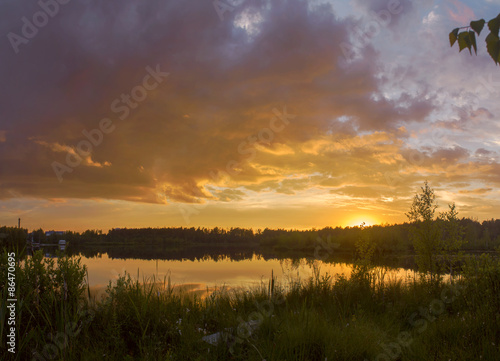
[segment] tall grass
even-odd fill
[[[7,353],[5,341],[1,344],[7,358],[26,360],[42,352],[46,345],[53,344],[53,338],[59,334],[66,334],[69,327],[80,321],[82,313],[88,306],[83,296],[86,285],[84,281],[86,270],[79,259],[73,259],[60,254],[56,264],[55,259],[43,257],[43,253],[39,251],[17,263],[15,272],[16,278],[16,329],[17,351],[14,355]],[[74,340],[61,342],[62,347],[54,348],[49,352],[52,358],[61,357],[69,357]],[[7,250],[1,254],[0,273],[2,281],[7,279]],[[0,330],[1,335],[5,334],[7,326],[5,322],[5,307],[2,307]],[[0,292],[3,306],[8,298],[6,283],[2,282]]]
[[[453,280],[459,287],[451,302],[443,303],[443,309],[437,314],[433,308],[450,285],[442,280],[430,283],[424,276],[406,282],[388,278],[383,268],[360,268],[349,277],[320,275],[319,269],[308,281],[281,283],[272,276],[270,281],[250,290],[237,290],[224,287],[203,297],[175,290],[169,279],[145,278],[140,281],[126,274],[107,287],[105,299],[88,300],[85,268],[76,259],[60,258],[57,264],[37,253],[20,265],[18,271],[19,327],[17,359],[98,360],[330,360],[498,360],[500,355],[500,265],[496,259],[484,256],[467,261],[460,277]],[[53,354],[47,352],[47,345],[58,345],[53,338],[66,333],[64,347],[52,348]],[[202,338],[215,334],[223,335],[216,344],[209,344]],[[2,301],[6,299],[5,288],[1,288]],[[1,272],[5,264],[3,254]]]

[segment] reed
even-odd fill
[[[108,285],[105,299],[89,300],[88,274],[79,260],[60,256],[57,263],[36,253],[17,266],[18,294],[18,353],[14,356],[2,351],[5,360],[260,360],[359,360],[474,359],[499,360],[500,331],[500,264],[495,258],[484,256],[468,260],[460,277],[454,279],[453,301],[445,303],[440,313],[436,313],[436,305],[451,284],[442,280],[430,284],[424,277],[405,282],[386,278],[384,269],[370,269],[348,278],[344,276],[321,276],[318,271],[310,280],[279,282],[272,272],[270,280],[252,289],[232,289],[223,285],[203,298],[170,283],[170,275],[159,281],[156,276],[140,280],[127,273]],[[203,337],[216,334],[224,335],[214,345],[204,341]],[[0,313],[0,334],[5,340],[5,312]],[[5,252],[0,256],[2,277],[5,270]],[[2,302],[6,302],[6,291],[2,283],[0,294]]]

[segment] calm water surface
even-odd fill
[[[189,285],[191,290],[202,290],[213,289],[214,287],[245,288],[258,286],[262,282],[267,285],[272,273],[278,282],[286,284],[291,281],[306,280],[313,275],[316,269],[322,275],[328,274],[333,276],[343,274],[347,277],[351,275],[352,265],[347,263],[326,263],[319,260],[295,259],[265,259],[256,255],[249,259],[235,261],[228,257],[216,261],[212,259],[198,260],[152,260],[130,259],[110,259],[106,253],[96,257],[81,257],[82,263],[87,266],[91,289],[100,294],[110,282],[115,282],[119,276],[128,273],[135,279],[141,281],[155,277],[156,281],[170,280],[172,286]],[[413,278],[413,271],[400,268],[388,271],[385,276],[386,280],[400,279],[404,280]]]

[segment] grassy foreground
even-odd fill
[[[0,319],[1,352],[3,360],[291,360],[500,360],[500,263],[487,256],[471,259],[465,265],[462,273],[450,284],[439,280],[431,282],[423,277],[406,282],[384,279],[382,270],[358,267],[350,279],[340,276],[335,278],[316,276],[305,282],[284,284],[270,283],[249,291],[221,290],[203,298],[175,293],[166,281],[160,283],[153,279],[140,283],[125,275],[108,287],[106,299],[97,302],[89,300],[85,268],[78,259],[61,257],[57,264],[38,253],[16,266],[17,299],[16,320],[16,354],[7,351],[8,317],[6,283],[0,283],[2,304]],[[3,252],[0,264],[2,281],[7,279],[7,253]]]

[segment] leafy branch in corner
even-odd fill
[[[473,21],[471,21],[469,26],[462,27],[453,29],[449,34],[450,46],[452,47],[458,40],[459,52],[466,48],[467,48],[472,56],[472,47],[477,55],[476,33],[479,36],[486,23],[484,19]],[[495,62],[496,64],[500,63],[500,40],[499,36],[500,22],[500,14],[495,18],[487,22],[490,32],[485,40],[487,46],[487,50],[489,54]]]

